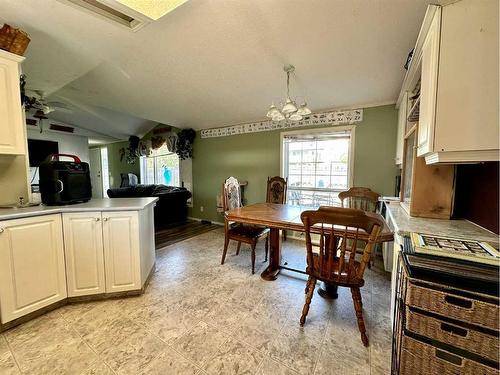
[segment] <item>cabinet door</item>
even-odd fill
[[[104,259],[101,217],[101,212],[84,212],[82,213],[64,213],[63,218],[64,240],[68,296],[70,297],[105,293],[105,282]]]
[[[398,122],[397,137],[396,152],[395,163],[398,165],[402,164],[403,160],[404,137],[405,135],[407,119],[407,102],[408,94],[405,92],[401,101],[398,114]]]
[[[19,79],[20,75],[19,62],[19,57],[2,51],[0,51],[0,154],[26,154],[25,126],[23,118],[23,111],[20,98],[20,86]]]
[[[433,151],[435,121],[437,86],[440,39],[441,10],[437,10],[434,16],[423,44],[422,49],[421,77],[420,109],[418,131],[417,156],[421,156]]]
[[[5,323],[66,298],[66,285],[62,227],[61,218],[59,214],[4,221],[0,223],[0,309],[2,323]]]
[[[103,224],[104,253],[105,257],[106,292],[109,293],[133,290],[139,290],[141,286],[139,248],[139,238],[138,213],[134,211],[118,211],[116,212],[103,212],[102,216]]]

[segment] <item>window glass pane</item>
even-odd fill
[[[286,154],[285,159],[284,172],[289,181],[288,204],[316,207],[320,205],[339,205],[338,192],[347,189],[349,184],[349,157],[350,135],[342,132],[337,139],[333,131],[331,134],[318,135],[310,134],[308,140],[300,136],[285,139],[284,149]]]
[[[301,173],[305,175],[314,175],[315,173],[315,163],[305,162],[303,163],[302,164]]]
[[[288,177],[288,185],[294,187],[300,187],[301,185],[301,177],[300,175],[290,174]]]
[[[177,154],[173,153],[168,153],[166,146],[163,146],[158,149],[153,151],[153,156],[143,158],[141,165],[141,179],[143,184],[161,184],[173,186],[181,186],[180,180],[179,159]]]
[[[289,166],[288,171],[289,175],[294,174],[300,174],[301,172],[301,164],[299,163],[289,163]]]
[[[316,160],[316,150],[314,149],[304,149],[302,152],[302,161],[305,162],[315,162]]]

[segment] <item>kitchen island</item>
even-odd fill
[[[142,293],[154,269],[155,257],[153,209],[158,198],[118,198],[114,199],[97,199],[84,203],[62,206],[37,206],[22,208],[0,209],[0,328],[3,330],[68,302],[95,299]]]

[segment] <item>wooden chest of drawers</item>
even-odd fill
[[[454,374],[499,374],[499,297],[469,288],[463,289],[457,285],[448,285],[444,283],[410,277],[407,266],[401,254],[399,254],[394,315],[392,366],[392,374],[430,375],[435,374],[441,375]]]

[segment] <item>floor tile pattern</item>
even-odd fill
[[[382,270],[378,259],[375,267],[366,271],[366,284],[362,290],[364,311],[370,342],[368,349],[362,346],[349,290],[340,288],[338,300],[325,300],[315,293],[305,327],[298,326],[304,299],[305,277],[299,274],[284,271],[275,282],[263,281],[259,275],[266,265],[263,261],[263,244],[258,244],[257,273],[251,276],[250,251],[244,244],[239,256],[235,256],[236,245],[231,243],[225,265],[220,265],[224,231],[218,229],[157,250],[156,270],[146,291],[142,296],[96,302],[67,305],[34,320],[0,334],[0,374],[201,374],[257,374],[261,375],[334,374],[389,374],[391,335],[389,311],[390,301],[390,276]],[[305,253],[303,242],[290,239],[283,243],[283,258],[292,267],[304,267]]]

